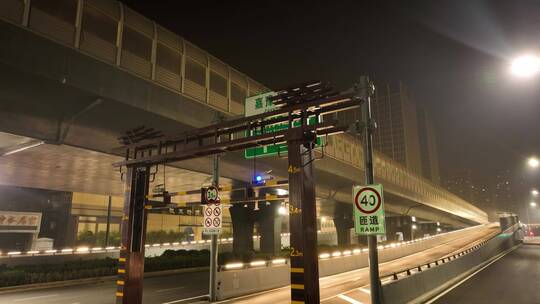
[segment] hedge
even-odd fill
[[[0,265],[0,287],[14,286],[19,285],[79,279],[114,275],[117,273],[118,263],[117,259],[105,258],[106,259],[84,260],[72,261],[59,264],[29,265],[21,265],[10,267],[6,265]],[[162,256],[145,258],[145,272],[149,272],[194,267],[208,266],[209,262],[209,250],[203,250],[199,251],[193,250],[188,251],[184,250],[173,251],[168,249]]]

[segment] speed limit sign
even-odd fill
[[[202,194],[203,194],[203,198],[202,203],[205,204],[212,204],[216,203],[217,200],[219,200],[219,191],[217,187],[213,186],[209,186],[208,188],[203,189]]]
[[[353,201],[355,220],[355,232],[359,235],[385,235],[385,220],[383,196],[383,188],[381,184],[375,184],[377,185],[357,186],[353,186]]]

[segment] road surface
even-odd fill
[[[458,303],[491,304],[504,303],[535,304],[540,303],[540,245],[523,245],[501,258],[437,300],[432,304],[451,304]]]
[[[116,286],[114,280],[101,283],[66,287],[62,287],[40,290],[11,293],[0,295],[0,303],[5,304],[28,304],[32,303],[47,304],[115,304],[115,296]],[[187,298],[202,295],[208,293],[209,276],[207,270],[202,272],[186,273],[168,276],[148,278],[144,280],[143,303],[165,303],[177,300],[181,298]]]
[[[49,304],[114,304],[115,282],[105,282],[96,284],[11,293],[0,295],[0,304],[28,304],[32,303]],[[143,303],[148,304],[160,304],[172,302],[182,299],[202,295],[208,293],[208,272],[198,272],[196,273],[186,273],[170,276],[149,278],[144,280]],[[460,251],[496,234],[499,230],[498,226],[491,225],[473,231],[465,237],[439,245],[425,251],[395,260],[380,264],[381,277],[388,274],[441,258],[454,252]],[[321,278],[321,301],[326,304],[341,303],[356,303],[345,299],[353,299],[363,304],[369,303],[368,285],[369,281],[369,275],[367,267],[357,270]],[[252,295],[221,302],[225,303],[256,304],[269,304],[290,303],[290,291],[288,286]]]

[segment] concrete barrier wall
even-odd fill
[[[459,258],[432,268],[416,273],[402,279],[383,285],[383,295],[385,303],[399,304],[406,303],[421,303],[431,298],[448,287],[471,273],[495,256],[519,244],[518,235],[517,231],[510,233],[502,233],[488,241],[487,243],[476,250]]]
[[[444,234],[438,235],[428,239],[404,245],[382,249],[378,251],[379,257],[379,262],[382,263],[400,258],[429,249],[434,247],[460,238],[469,233],[473,230],[481,228],[483,226],[476,226],[470,228],[459,230]],[[319,272],[321,277],[340,273],[366,267],[368,266],[368,252],[364,250],[361,254],[345,256],[340,257],[339,260],[332,258],[319,260]]]
[[[289,265],[280,265],[282,266],[263,267],[250,269],[228,270],[218,272],[218,282],[220,288],[218,292],[218,298],[221,300],[253,293],[289,285],[290,283]],[[396,259],[428,249],[462,237],[475,229],[480,229],[482,226],[473,227],[435,236],[431,238],[401,246],[389,247],[379,250],[379,262],[384,262]],[[366,267],[368,266],[368,252],[365,250],[358,254],[351,253],[346,256],[332,257],[333,252],[329,252],[330,258],[321,258],[319,261],[319,273],[320,277],[332,275]]]
[[[218,273],[217,280],[218,278],[217,296],[219,300],[222,300],[230,298],[276,288],[290,284],[290,270],[289,265],[280,265],[276,266],[236,270],[230,270]]]

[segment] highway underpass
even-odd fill
[[[0,294],[0,303],[17,303],[28,304],[37,302],[45,304],[71,304],[75,303],[86,304],[114,304],[114,299],[108,291],[114,291],[115,287],[114,280],[102,283],[28,291],[22,291]],[[206,271],[144,279],[144,303],[155,304],[174,303],[179,300],[207,294],[208,275]],[[499,232],[499,227],[495,225],[487,225],[479,229],[475,229],[465,237],[441,244],[430,249],[395,260],[380,264],[381,277],[386,276],[398,271],[436,260],[471,247],[483,240],[489,239]],[[367,267],[355,270],[321,278],[321,303],[355,303],[345,299],[353,299],[365,304],[370,302],[367,292],[369,288],[369,275]],[[256,294],[227,300],[220,303],[253,303],[257,304],[278,303],[289,303],[289,286],[262,292]]]

